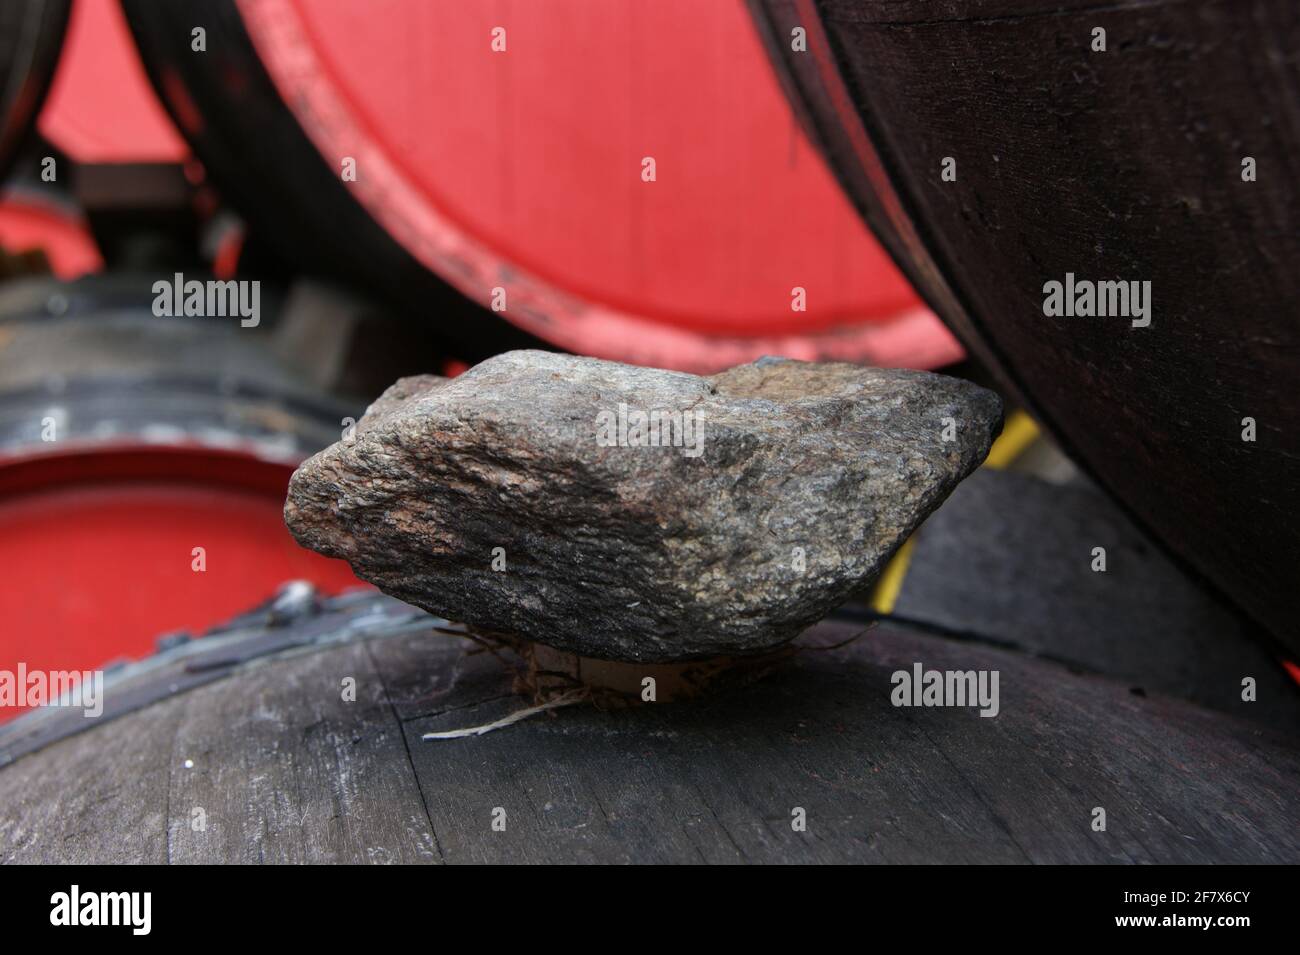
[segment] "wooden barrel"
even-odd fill
[[[602,357],[690,370],[717,370],[768,353],[932,367],[960,357],[956,343],[920,302],[861,223],[790,114],[742,5],[671,0],[648,14],[638,3],[567,0],[505,8],[491,0],[436,4],[403,0],[373,10],[350,1],[226,0],[193,5],[127,1],[124,8],[159,93],[219,187],[262,234],[305,267],[349,277],[398,303],[430,330],[458,336],[483,354],[532,340]],[[205,31],[205,52],[191,50],[195,29]]]
[[[13,0],[0,5],[0,179],[7,173],[16,153],[35,121],[55,68],[68,18],[69,0]]]
[[[1290,0],[1230,0],[1112,5],[1054,0],[977,0],[955,4],[823,0],[755,0],[752,6],[797,107],[872,227],[925,296],[974,353],[1026,399],[1038,419],[1161,539],[1295,650],[1300,650],[1300,504],[1300,128],[1300,9]],[[1096,315],[1084,289],[1100,282],[1147,283],[1149,314]],[[1070,301],[1061,315],[1051,301],[1053,281]]]
[[[1300,754],[1292,739],[1251,723],[994,647],[957,642],[894,623],[868,631],[848,620],[826,621],[802,639],[808,649],[757,683],[690,703],[654,703],[604,712],[587,705],[569,706],[480,736],[429,742],[422,734],[486,724],[524,707],[501,660],[430,628],[439,622],[381,595],[335,597],[288,619],[256,614],[109,676],[99,720],[65,708],[31,713],[0,730],[0,859],[7,862],[980,862],[1300,862]],[[986,719],[973,707],[896,707],[897,673],[926,668],[999,673],[999,713]]]
[[[156,317],[143,307],[151,280],[117,276],[72,284],[38,280],[6,286],[0,297],[0,562],[5,578],[0,597],[0,670],[85,668],[151,653],[161,635],[181,630],[198,633],[271,596],[285,579],[310,579],[327,593],[358,583],[347,566],[298,547],[283,526],[282,510],[289,477],[301,459],[338,439],[360,407],[330,393],[273,351],[266,329],[242,329],[237,319]],[[267,288],[267,325],[272,322],[272,291]],[[0,722],[18,710],[0,706]]]

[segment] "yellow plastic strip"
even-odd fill
[[[882,615],[891,613],[899,595],[914,548],[914,538],[910,537],[901,546],[891,559],[878,581],[871,597],[871,608]]]
[[[1021,455],[1039,436],[1039,430],[1031,418],[1023,410],[1016,410],[1008,417],[1001,434],[994,443],[983,465],[993,469],[1003,469]]]

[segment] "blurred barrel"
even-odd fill
[[[453,335],[481,354],[536,341],[603,357],[692,370],[713,370],[769,353],[931,367],[960,358],[961,351],[870,237],[792,117],[741,4],[668,0],[649,12],[636,3],[567,0],[507,7],[485,0],[452,3],[250,0],[160,4],[127,0],[124,9],[161,98],[221,189],[264,237],[305,267],[353,280],[395,302],[431,330]],[[197,29],[203,30],[204,52],[192,50]]]
[[[270,597],[286,579],[311,579],[326,593],[358,583],[346,565],[298,548],[284,527],[281,514],[289,476],[303,458],[338,438],[360,409],[331,395],[276,356],[256,330],[240,329],[238,320],[157,318],[139,304],[148,285],[121,277],[71,284],[35,280],[7,286],[0,298],[0,566],[5,570],[0,595],[0,670],[85,668],[152,652],[159,635],[180,630],[198,632]],[[0,721],[16,713],[6,706]]]
[[[7,172],[17,150],[33,124],[46,93],[57,62],[68,17],[69,0],[6,0],[0,7],[0,179]]]
[[[975,0],[965,3],[752,0],[752,8],[797,108],[872,228],[930,303],[975,354],[1027,400],[1036,417],[1156,535],[1296,651],[1300,649],[1300,194],[1300,8],[1291,0],[1225,0],[1111,5],[1053,0]],[[1150,283],[1149,325],[1140,317],[1049,316],[1050,282],[1066,283],[1074,280]]]

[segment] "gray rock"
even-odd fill
[[[427,377],[401,380],[373,405],[352,435],[305,462],[292,478],[284,518],[302,545],[350,562],[358,575],[398,598],[452,619],[588,656],[650,663],[768,650],[790,640],[878,574],[895,548],[985,456],[1002,423],[999,397],[967,382],[929,373],[767,359],[708,378],[533,350],[495,356],[453,380]]]

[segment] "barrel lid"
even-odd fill
[[[146,61],[178,123],[225,189],[246,192],[245,207],[260,203],[295,249],[324,239],[345,271],[368,270],[371,285],[388,287],[427,323],[483,342],[504,320],[538,340],[598,356],[703,372],[771,353],[929,367],[957,359],[961,350],[914,293],[864,227],[798,126],[741,5],[681,3],[648,17],[634,5],[571,2],[503,8],[487,1],[432,6],[412,0],[385,5],[382,17],[354,3],[228,0],[191,16],[128,0],[126,8]],[[431,293],[433,277],[490,312],[451,311]],[[196,25],[207,29],[207,55],[189,53],[189,35]]]

